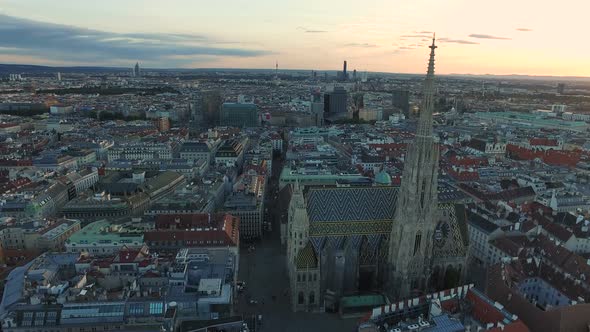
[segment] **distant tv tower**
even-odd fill
[[[275,70],[275,80],[278,80],[278,60],[276,61]]]

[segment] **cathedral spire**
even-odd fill
[[[408,296],[415,290],[424,290],[430,273],[430,266],[432,258],[432,242],[436,221],[436,213],[438,207],[437,192],[438,162],[438,148],[434,141],[432,123],[434,103],[434,65],[436,44],[433,36],[427,73],[424,83],[423,97],[415,139],[408,147],[405,159],[401,186],[397,195],[397,203],[394,221],[390,236],[388,263],[391,268],[389,290],[395,298],[403,298]]]
[[[434,80],[435,58],[435,50],[437,47],[435,44],[435,38],[433,35],[432,44],[429,48],[431,49],[426,78],[424,83],[423,92],[423,97],[418,125],[417,136],[422,136],[427,137],[432,136],[432,117],[434,105]]]
[[[427,75],[431,77],[432,79],[434,76],[434,66],[435,54],[435,50],[437,47],[435,44],[436,40],[435,36],[433,36],[432,43],[429,47],[431,50],[430,55],[428,68]]]

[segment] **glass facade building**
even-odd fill
[[[259,126],[259,120],[257,107],[255,104],[247,103],[223,103],[220,118],[220,125],[224,126],[243,127],[254,127]]]

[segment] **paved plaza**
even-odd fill
[[[353,319],[344,320],[339,318],[336,314],[320,313],[295,313],[291,312],[288,290],[288,279],[285,266],[285,255],[281,249],[279,231],[273,231],[270,236],[256,246],[255,252],[249,253],[244,248],[240,263],[239,279],[246,282],[246,291],[239,296],[238,311],[246,317],[262,314],[263,318],[262,325],[258,327],[258,331],[291,331],[295,332],[330,331],[356,331],[357,320]],[[249,300],[256,300],[258,304],[249,304]]]
[[[317,331],[327,332],[332,331],[342,332],[356,331],[358,321],[354,319],[341,320],[338,315],[329,313],[293,313],[290,307],[289,286],[285,260],[285,249],[281,247],[280,238],[280,226],[276,217],[281,212],[274,209],[276,205],[274,191],[275,193],[277,183],[275,176],[269,182],[269,200],[265,205],[269,207],[269,218],[272,223],[272,232],[266,232],[264,238],[259,242],[255,244],[255,250],[249,253],[246,247],[241,248],[239,279],[246,282],[246,290],[238,298],[238,312],[246,317],[251,317],[259,315],[263,316],[262,323],[256,331],[312,332]],[[250,300],[257,301],[257,304],[250,304]]]

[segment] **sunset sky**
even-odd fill
[[[425,71],[428,52],[427,46],[434,30],[438,39],[437,72],[442,73],[560,75],[569,76],[590,76],[590,42],[586,39],[590,0],[493,0],[337,0],[207,0],[0,0],[0,63],[20,63],[50,65],[75,65],[132,66],[137,60],[145,67],[171,68],[175,67],[192,68],[215,67],[242,68],[272,68],[277,60],[280,68],[328,70],[340,68],[343,60],[348,60],[350,69],[387,72],[420,73]]]

